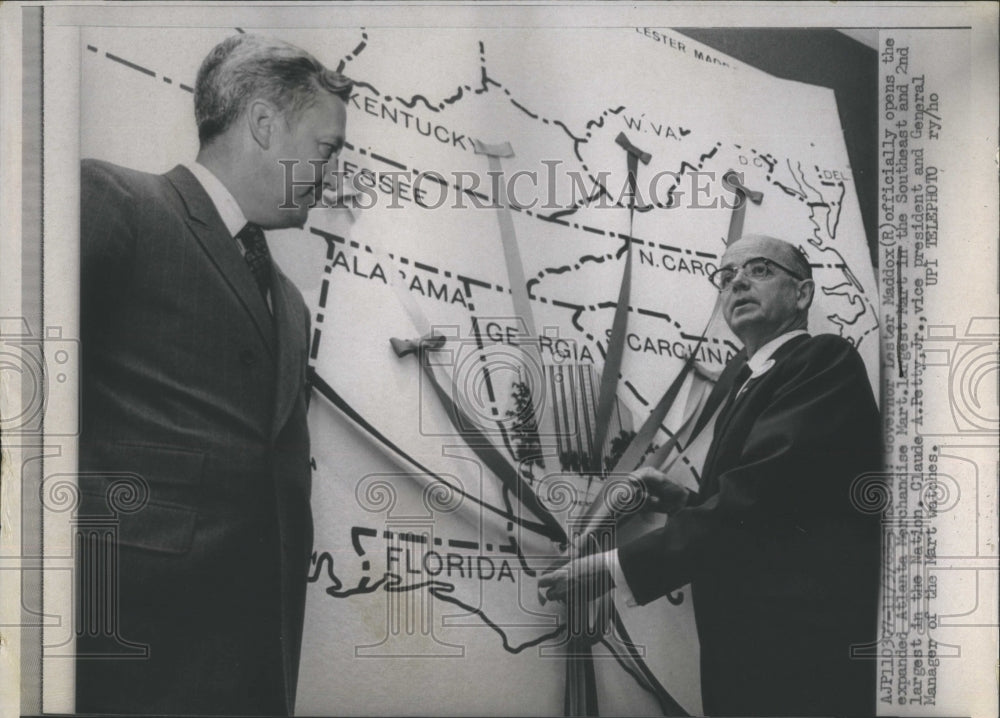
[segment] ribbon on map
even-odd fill
[[[680,428],[660,447],[643,461],[646,451],[673,405],[685,380],[695,366],[695,357],[713,322],[717,321],[722,302],[718,299],[694,349],[689,355],[680,371],[642,425],[585,513],[585,519],[580,536],[585,537],[609,517],[613,504],[608,497],[623,483],[630,482],[626,475],[640,466],[662,467],[672,452],[678,445],[685,430],[694,415],[687,417]],[[746,188],[739,173],[730,169],[722,178],[723,186],[736,194],[726,240],[727,247],[742,236],[748,201],[758,205],[763,202],[763,193]],[[716,382],[687,439],[689,446],[710,421],[730,391],[736,372],[724,372]],[[587,541],[575,541],[579,550],[586,550]]]
[[[623,482],[630,480],[614,476],[631,472],[639,465],[661,424],[675,402],[683,383],[694,367],[698,349],[705,340],[712,323],[717,320],[721,304],[718,298],[705,328],[680,371],[638,431],[587,510],[582,522],[582,530],[573,540],[573,554],[580,557],[595,548],[594,532],[607,523],[612,513],[611,493]],[[582,706],[596,711],[596,706],[588,703],[593,687],[589,682],[593,680],[592,669],[588,672],[584,667],[592,662],[588,646],[580,658],[572,653],[567,672],[567,686],[566,715],[571,715]],[[736,173],[731,171],[724,176],[724,184],[737,194],[726,243],[727,247],[742,236],[747,200],[761,204],[764,195],[745,188]],[[644,688],[656,696],[665,715],[688,715],[685,711],[645,668],[641,660],[626,651],[624,655],[636,662],[635,670],[629,671]],[[689,444],[708,423],[730,391],[736,372],[724,372],[713,388],[688,440]],[[609,343],[619,338],[617,346],[621,347],[627,320],[630,284],[630,254],[627,260]],[[603,613],[610,607],[613,617],[611,626],[627,639],[622,622],[611,600],[604,595],[592,602],[578,596],[568,610],[582,611],[589,623],[590,612]],[[612,354],[610,346],[602,374],[601,399],[605,399],[606,391],[616,392],[622,352]],[[692,413],[665,444],[643,463],[660,467],[677,446],[684,431],[694,418]],[[618,142],[629,154],[629,180],[633,195],[630,205],[630,239],[634,216],[634,184],[638,161],[644,155],[620,133]],[[570,640],[570,650],[584,651],[581,637]],[[599,411],[598,430],[602,426]]]
[[[734,170],[730,170],[723,175],[722,182],[724,186],[734,192],[736,200],[730,220],[730,224],[726,242],[727,246],[738,240],[742,235],[747,205],[748,201],[760,206],[764,195],[758,191],[751,190],[743,185],[742,176]]]
[[[615,654],[623,668],[646,690],[657,698],[663,716],[689,716],[688,712],[671,695],[650,670],[636,648],[634,643],[629,635],[617,609],[612,602],[611,607],[611,620],[613,634],[620,639],[617,644],[619,648],[624,647],[626,651],[616,651]]]
[[[389,340],[398,359],[416,353],[420,365],[431,384],[453,426],[469,446],[512,494],[542,522],[546,529],[545,536],[559,543],[565,543],[568,538],[561,524],[544,506],[516,467],[503,456],[462,410],[454,398],[458,394],[452,376],[450,393],[440,382],[426,353],[443,349],[446,338],[432,335],[430,323],[409,294],[394,278],[392,284],[401,303],[424,338],[416,341],[393,338]],[[497,213],[501,237],[516,315],[524,322],[529,341],[524,343],[528,357],[539,371],[541,380],[542,364],[531,304],[508,201],[505,192],[499,192],[494,202],[498,209]],[[508,142],[490,145],[474,140],[476,153],[487,155],[491,172],[497,177],[502,177],[501,157],[513,157],[513,149]],[[544,466],[541,448],[525,459]],[[528,410],[534,413],[533,401]],[[496,186],[504,187],[504,183],[498,182]]]
[[[541,503],[534,492],[511,463],[497,450],[489,439],[477,429],[475,424],[452,398],[457,390],[453,382],[450,392],[442,386],[434,370],[432,361],[428,360],[427,352],[438,351],[445,346],[445,338],[441,336],[431,336],[418,340],[401,340],[393,337],[390,342],[397,357],[402,358],[411,353],[417,354],[419,364],[428,378],[453,426],[466,443],[514,496],[540,520],[546,528],[547,538],[560,543],[565,542],[567,538],[563,527]]]
[[[651,156],[631,143],[623,132],[614,141],[627,152],[627,184],[629,196],[629,229],[625,244],[625,261],[619,293],[601,376],[595,420],[594,451],[591,458],[591,469],[599,473],[603,469],[605,440],[617,391],[625,342],[631,298],[632,252],[632,239],[636,206],[638,163],[649,164]],[[569,633],[566,688],[564,715],[599,715],[593,662],[592,643],[607,632],[604,625],[593,626],[592,616],[606,614],[610,602],[606,596],[592,597],[584,593],[567,595],[567,605]],[[581,553],[580,544],[575,542],[574,553]],[[589,540],[585,544],[597,544],[600,542]]]
[[[632,257],[632,237],[636,204],[638,163],[649,164],[652,156],[631,143],[623,132],[619,134],[614,141],[627,152],[627,184],[629,195],[629,228],[628,237],[625,241],[625,262],[611,333],[608,339],[604,366],[602,370],[595,422],[595,451],[593,457],[593,469],[599,472],[602,470],[604,444],[616,395],[625,344],[631,293]]]
[[[631,644],[617,611],[607,597],[572,596],[567,598],[567,656],[564,707],[565,715],[599,715],[592,647],[595,643],[616,635],[619,646],[608,646],[625,669],[658,700],[665,715],[687,715],[634,652],[615,650]],[[581,531],[572,538],[572,555],[582,556],[595,544],[593,532],[612,517],[609,496],[624,479],[620,478],[643,464],[662,467],[693,422],[688,444],[706,427],[729,391],[732,375],[724,371],[697,418],[693,412],[660,448],[647,457],[647,450],[674,404],[687,377],[695,367],[696,356],[721,308],[718,299],[705,328],[681,369],[643,423],[584,514]],[[439,379],[427,354],[444,348],[446,337],[431,335],[428,321],[405,289],[392,282],[400,301],[424,337],[418,340],[390,339],[396,357],[415,355],[455,429],[474,452],[524,506],[541,520],[546,536],[561,543],[568,540],[565,529],[544,506],[516,468],[475,425],[456,402],[454,378],[449,391]],[[615,140],[626,151],[629,195],[629,232],[626,239],[623,273],[601,376],[595,419],[595,436],[591,470],[602,472],[604,460],[604,447],[620,377],[631,297],[632,249],[639,163],[648,165],[652,157],[631,143],[623,132]],[[531,303],[508,200],[502,191],[494,199],[515,314],[523,321],[527,337],[525,354],[542,371],[542,364]],[[722,183],[737,196],[726,242],[727,246],[741,237],[748,200],[760,205],[763,195],[745,187],[736,171],[728,171]],[[510,143],[490,145],[474,140],[475,153],[486,155],[492,176],[503,177],[501,158],[514,156]],[[596,614],[607,615],[609,621],[592,621]],[[543,462],[540,449],[530,460]]]
[[[528,359],[521,363],[527,378],[534,369],[539,373],[533,386],[544,387],[544,368],[542,360],[537,329],[516,234],[507,191],[507,182],[495,181],[494,205],[497,210],[497,217],[515,316],[523,322],[527,337],[519,345]],[[540,465],[544,472],[545,466],[540,436],[551,437],[556,434],[551,412],[546,410],[544,401],[539,402],[539,397],[530,397],[524,413],[534,419],[532,429],[537,450],[523,458]],[[501,159],[515,156],[510,142],[488,144],[476,139],[471,139],[475,153],[487,156],[491,176],[498,180],[504,177]]]

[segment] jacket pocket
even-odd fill
[[[104,519],[98,523],[113,532],[119,545],[172,554],[187,553],[191,548],[197,520],[196,493],[204,475],[205,453],[168,446],[120,442],[81,443],[79,483],[81,493],[80,516],[89,520]]]

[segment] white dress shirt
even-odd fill
[[[747,365],[751,370],[751,378],[755,378],[766,372],[774,363],[768,364],[776,350],[795,337],[808,334],[807,330],[799,329],[787,332],[773,339],[761,346],[753,356],[748,358]]]
[[[202,186],[214,205],[227,229],[234,238],[243,228],[247,224],[247,220],[238,203],[226,186],[207,168],[198,162],[184,163]],[[242,253],[244,252],[242,244],[236,241]]]
[[[184,163],[205,190],[220,216],[229,233],[233,236],[240,253],[245,256],[246,250],[242,243],[236,236],[248,222],[237,201],[218,177],[203,165],[197,162]],[[270,291],[267,291],[265,296],[269,309],[273,310]]]

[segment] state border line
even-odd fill
[[[675,247],[629,235],[625,233],[617,233],[613,231],[581,224],[575,222],[571,223],[553,215],[546,216],[513,203],[509,206],[515,211],[521,212],[531,217],[536,217],[540,220],[562,225],[568,228],[579,229],[603,236],[624,239],[637,244],[672,252],[712,259],[719,259],[718,255],[702,251]],[[154,79],[161,77],[164,83],[176,86],[183,91],[193,94],[195,89],[181,82],[175,84],[172,78],[163,73],[159,75],[154,71],[109,52],[105,51],[103,57]],[[768,165],[767,180],[773,184],[777,185],[787,193],[797,197],[801,201],[805,201],[804,191],[800,185],[798,194],[771,178],[778,161],[769,153],[762,153],[753,148],[748,148],[752,153],[762,158]],[[589,121],[587,125],[588,130],[585,138],[576,138],[560,120],[552,123],[561,126],[574,142],[574,154],[578,154],[576,144],[580,142],[585,142],[589,140],[591,123],[595,123],[599,128],[603,123],[603,119],[608,113],[617,114],[623,110],[624,106],[611,110],[605,110],[601,116],[601,122]],[[487,90],[487,84],[493,84],[502,89],[510,99],[511,94],[508,89],[488,76],[485,67],[485,49],[483,44],[480,40],[482,88],[474,92],[478,94]],[[367,155],[378,161],[380,161],[403,171],[408,171],[404,165],[394,160],[372,152],[368,152],[363,148],[356,149],[363,156]],[[827,268],[840,270],[846,273],[850,273],[850,269],[844,261],[839,263],[810,263],[811,267],[815,269]],[[436,176],[424,174],[443,185],[488,201],[488,197],[474,191],[454,185],[449,185],[440,181]],[[391,97],[387,99],[396,99],[408,107],[414,107],[418,99],[424,101],[429,108],[436,111],[422,95],[415,95],[409,102],[400,97],[396,98]],[[366,29],[362,27],[362,40],[355,49],[354,53],[362,51],[367,43],[367,34]],[[441,108],[456,101],[462,97],[462,87],[459,87],[457,93],[445,101]],[[875,310],[859,282],[853,281],[855,285],[869,306],[871,310]],[[857,346],[867,336],[878,328],[877,324],[865,332],[858,339]],[[95,45],[87,44],[86,49],[96,55],[100,56],[100,51]],[[717,143],[717,147],[708,153],[701,156],[702,162],[706,156],[711,157],[722,143]],[[820,228],[814,218],[815,212],[811,210],[811,219],[818,232]],[[846,187],[840,182],[842,191],[840,199],[841,201],[846,193]],[[549,303],[549,299],[539,296],[538,300],[542,303]],[[421,176],[421,172],[414,168],[409,170],[415,175]],[[597,341],[593,336],[585,332],[588,339],[592,341]],[[349,143],[345,143],[345,147],[354,150],[354,146]],[[833,250],[840,257],[839,251],[835,248],[829,247],[825,249]],[[839,222],[839,212],[834,227],[834,233]],[[708,338],[714,343],[721,343],[713,338]],[[793,178],[798,184],[798,179],[792,171]],[[237,32],[243,33],[242,28],[235,28]],[[582,264],[584,258],[580,258],[577,264]],[[580,207],[575,207],[570,211],[575,212]],[[504,291],[498,284],[497,291]],[[465,86],[466,90],[472,91],[471,87]],[[468,287],[466,283],[466,294],[469,295]],[[539,276],[544,276],[545,269]],[[545,124],[549,124],[549,120],[545,120]],[[829,206],[825,202],[822,206]],[[680,326],[674,322],[679,330]],[[577,157],[582,163],[582,158]],[[835,238],[835,233],[830,235]],[[740,144],[735,147],[741,148]],[[807,185],[815,191],[811,186]]]
[[[510,294],[512,289],[500,285],[414,260],[405,256],[387,252],[387,256],[403,265],[412,266],[417,269],[449,278],[454,278],[466,285],[466,296],[471,298],[470,285],[479,287],[488,291]],[[617,308],[617,303],[613,300],[587,305],[583,305],[537,295],[529,295],[530,299],[543,303],[580,312],[585,311],[595,312],[602,309]],[[310,225],[309,231],[327,241],[330,248],[335,242],[370,254],[376,254],[370,246],[337,235]],[[630,306],[630,312],[668,321],[679,331],[682,339],[698,341],[703,339],[699,336],[687,333],[679,323],[667,314],[654,310]],[[715,344],[730,346],[735,352],[736,348],[730,340],[723,340],[713,337],[704,337],[704,339]],[[585,334],[590,341],[598,341],[595,337],[587,332],[574,321],[576,328]],[[321,300],[325,297],[329,281],[324,279]],[[327,260],[332,261],[331,252],[328,251]],[[325,273],[332,274],[332,269]]]
[[[571,223],[554,215],[543,215],[521,207],[516,204],[510,204],[511,208],[528,216],[536,217],[541,220],[610,237],[616,237],[658,249],[718,260],[719,255],[702,251],[679,248],[612,231],[577,223]],[[112,53],[105,51],[104,56],[108,59],[153,78],[161,77],[164,83],[174,85],[186,92],[193,94],[195,89],[183,83],[174,83],[173,78],[165,74],[161,74]],[[748,148],[752,153],[760,157],[768,163],[769,169],[767,176],[768,181],[804,202],[804,190],[795,193],[771,178],[776,161],[769,153],[762,153],[753,148]],[[362,148],[358,148],[360,154],[369,156],[404,171],[408,170],[405,166],[393,160],[374,153],[367,152]],[[587,123],[588,131],[592,124],[598,127],[602,126],[604,117],[608,114],[619,114],[626,106],[603,111],[599,121],[591,120]],[[846,263],[811,263],[812,268],[847,269]],[[349,59],[364,49],[367,43],[367,30],[362,26],[362,40],[352,53]],[[383,99],[397,100],[411,109],[416,103],[416,98],[425,99],[420,95],[416,95],[409,102],[401,97],[388,97]],[[456,185],[446,185],[456,190],[470,193],[481,199],[488,200],[486,196]],[[472,91],[470,86],[460,86],[456,95],[447,98],[446,105],[461,98],[463,88]],[[707,157],[711,157],[721,143],[717,143],[717,147],[708,153],[701,155],[699,165]],[[588,141],[590,134],[589,130],[583,139],[577,138],[566,130],[573,141]],[[507,97],[511,94],[502,84],[488,78],[491,83],[504,90]],[[100,51],[95,45],[87,44],[87,50],[99,55]],[[846,192],[846,188],[841,181],[841,200]],[[434,175],[424,175],[442,184]],[[350,143],[344,143],[348,149],[355,149]],[[670,205],[655,204],[660,208],[665,208]],[[244,29],[236,27],[236,31],[242,34]],[[556,120],[555,124],[565,127],[563,123]],[[484,52],[482,42],[480,42],[480,53]],[[420,175],[418,170],[412,169],[413,174]],[[429,108],[435,111],[440,110],[427,104]],[[839,218],[831,235],[835,237],[835,231]],[[830,206],[826,203],[817,203],[821,206]],[[553,123],[546,118],[545,124]],[[573,208],[573,212],[579,210],[578,206]],[[831,184],[826,181],[821,184]],[[585,171],[589,171],[584,164]]]
[[[579,229],[596,234],[613,238],[621,238],[637,244],[668,251],[711,259],[718,259],[720,255],[700,250],[693,250],[671,246],[622,233],[617,233],[613,231],[578,223],[572,223],[553,215],[544,215],[512,203],[510,206],[513,210],[544,221],[562,225],[568,228]],[[109,52],[105,51],[103,56],[129,69],[134,70],[153,78],[160,77],[164,83],[174,85],[183,91],[193,94],[194,89],[183,83],[174,83],[174,79],[165,74],[161,74]],[[368,152],[363,148],[357,148],[359,154],[370,156],[374,159],[404,171],[410,171],[417,176],[422,173],[416,169],[409,169],[402,164],[394,160],[372,152]],[[815,269],[825,268],[832,269],[847,269],[846,263],[809,263]],[[486,196],[469,189],[460,187],[456,185],[445,185],[453,189],[471,194],[483,200],[490,200]],[[360,51],[366,45],[367,35],[365,28],[361,28],[364,37],[355,52]],[[604,110],[601,119],[608,113],[616,114],[622,110],[624,106],[611,110]],[[99,55],[100,51],[95,45],[87,44],[87,50]],[[796,192],[790,192],[778,183],[773,181],[802,202],[805,198]],[[751,152],[763,158],[771,158],[770,154],[760,153],[750,147]],[[394,98],[410,108],[417,103],[408,104],[402,97]],[[441,184],[445,184],[433,175],[424,175]],[[349,143],[345,143],[345,147],[349,149],[356,149]],[[588,127],[596,121],[592,120],[588,122]],[[500,83],[496,83],[499,88],[504,89]],[[235,28],[239,32],[244,32],[239,28]],[[771,172],[767,172],[769,180]],[[578,139],[571,135],[572,140]],[[707,155],[703,154],[702,159]],[[576,207],[574,212],[580,207]]]
[[[555,224],[571,229],[577,229],[605,237],[624,239],[640,246],[645,246],[670,252],[709,259],[719,259],[720,255],[716,253],[679,247],[608,229],[566,220],[537,212],[512,202],[509,206],[512,210],[548,223]],[[468,194],[487,202],[492,202],[491,198],[470,188],[463,187],[455,183],[450,183],[441,179],[442,173],[433,170],[427,171],[408,166],[394,159],[345,141],[344,148],[358,153],[361,157],[370,157],[395,169],[428,179],[457,192]]]
[[[569,229],[578,229],[602,236],[623,239],[637,245],[694,257],[717,260],[722,256],[716,253],[679,247],[615,231],[569,221],[560,218],[542,214],[512,203],[510,209],[545,222],[561,225]],[[472,195],[487,202],[491,201],[489,197],[468,188],[444,181],[438,177],[441,173],[430,174],[424,171],[409,167],[391,158],[362,147],[358,147],[346,141],[344,147],[364,157],[370,157],[401,171],[409,172],[416,176],[424,177],[450,189]],[[812,269],[831,269],[844,270],[848,268],[846,262],[809,262]],[[589,254],[579,259],[576,263],[582,263]]]

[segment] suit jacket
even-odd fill
[[[271,292],[273,317],[237,247],[200,183],[181,165],[164,175],[147,174],[88,159],[82,163],[81,235],[82,431],[80,439],[80,548],[77,685],[77,711],[107,713],[290,713],[294,704],[312,529],[310,506],[311,471],[306,416],[306,375],[309,316],[298,289],[275,267]]]
[[[792,714],[873,715],[875,710],[874,662],[851,657],[851,647],[874,643],[880,563],[880,516],[864,509],[856,480],[864,475],[875,482],[881,462],[881,422],[862,359],[848,342],[833,335],[795,337],[775,351],[773,368],[751,382],[734,403],[720,411],[704,468],[699,494],[661,529],[618,547],[621,566],[633,594],[643,604],[690,582],[700,640],[704,712],[710,715],[775,715]]]

